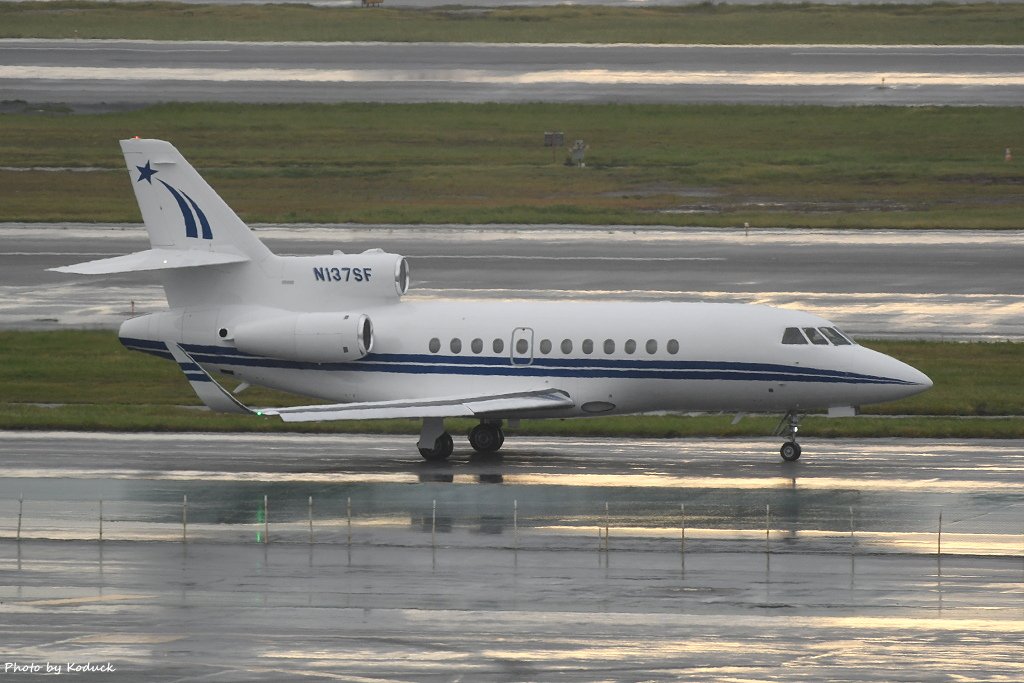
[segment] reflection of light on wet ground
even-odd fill
[[[238,471],[229,472],[174,470],[161,471],[120,469],[110,470],[71,468],[61,470],[62,474],[49,470],[0,468],[0,477],[15,478],[51,478],[55,476],[79,480],[138,480],[175,481],[264,482],[358,483],[415,483],[421,481],[416,473],[376,473],[367,475],[347,473],[322,473]],[[476,478],[468,474],[459,476],[459,483],[477,483]]]
[[[807,490],[840,490],[845,489],[887,491],[927,491],[944,492],[999,491],[1024,493],[1024,480],[996,482],[948,479],[938,480],[921,480],[838,478],[814,475],[778,478],[696,477],[683,475],[672,477],[663,475],[595,474],[576,473],[572,474],[535,474],[525,475],[509,474],[504,476],[505,483],[512,485],[554,485],[600,487],[660,488],[665,487],[687,489],[768,489],[791,490],[797,488]]]
[[[126,680],[291,680],[295,678],[361,680],[657,680],[888,680],[891,672],[908,672],[916,680],[1019,680],[1022,621],[1019,559],[824,556],[816,554],[766,555],[762,553],[693,554],[681,568],[678,553],[629,552],[615,547],[612,553],[439,547],[437,553],[408,547],[344,548],[325,546],[210,544],[182,547],[170,544],[25,543],[0,545],[3,610],[0,637],[9,656],[45,661],[111,659]]]
[[[761,475],[749,477],[670,475],[653,473],[633,474],[548,473],[516,474],[495,465],[478,471],[466,472],[457,470],[433,469],[414,472],[322,473],[258,471],[232,471],[168,470],[157,472],[149,470],[118,470],[69,468],[58,471],[22,468],[0,468],[0,476],[9,479],[45,479],[57,477],[63,479],[129,481],[141,480],[186,482],[193,481],[332,484],[408,484],[428,482],[464,485],[478,485],[482,483],[503,484],[510,486],[556,486],[602,488],[631,488],[771,490],[856,490],[955,493],[985,492],[1024,493],[1024,480],[917,479],[836,477],[818,476],[811,473],[774,478]],[[1024,468],[991,468],[995,472],[1004,473],[1024,470]]]
[[[9,79],[151,81],[158,80],[222,82],[295,82],[318,83],[373,82],[449,82],[516,85],[573,84],[705,85],[720,84],[756,86],[773,85],[804,86],[855,85],[878,86],[883,75],[889,87],[930,86],[1024,86],[1024,76],[1016,72],[996,73],[953,73],[873,71],[864,72],[756,71],[713,71],[598,69],[552,69],[536,71],[434,68],[426,67],[414,71],[402,69],[315,69],[247,68],[13,66],[0,66],[0,78]]]

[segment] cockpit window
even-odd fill
[[[782,339],[782,343],[791,345],[802,344],[806,344],[808,343],[804,335],[800,332],[799,328],[792,327],[790,328],[786,328]]]
[[[837,330],[838,329],[825,327],[826,328],[819,328],[822,333],[836,346],[850,345],[853,343]]]
[[[815,328],[803,328],[803,330],[812,344],[821,345],[829,345],[829,341]]]

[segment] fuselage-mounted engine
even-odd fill
[[[233,341],[238,350],[249,354],[289,360],[319,363],[352,361],[361,359],[371,352],[373,345],[373,327],[371,319],[366,314],[334,312],[319,312],[315,313],[294,313],[243,322],[236,325],[233,332]]]

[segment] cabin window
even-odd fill
[[[817,345],[829,345],[828,341],[816,328],[803,328],[803,329],[811,343]]]
[[[483,343],[482,339],[476,338],[471,343],[471,349],[474,354],[480,354],[483,350]]]
[[[822,333],[836,346],[850,345],[853,343],[835,328],[825,328],[819,328]]]
[[[606,339],[603,344],[604,354],[613,354],[615,351],[615,344],[614,340]]]
[[[635,353],[637,346],[636,340],[630,339],[624,343],[624,349],[627,354],[631,354]]]
[[[675,355],[679,352],[679,342],[675,339],[670,339],[666,345],[666,349],[670,355]]]
[[[441,347],[440,339],[436,338],[432,338],[429,342],[428,348],[431,353],[438,353]]]
[[[650,355],[657,353],[658,347],[657,341],[653,339],[649,339],[646,343],[645,348],[646,348],[646,352]]]
[[[529,342],[525,339],[521,338],[516,341],[516,352],[521,355],[525,355],[529,350]]]
[[[800,332],[799,328],[792,327],[790,328],[786,328],[782,339],[782,344],[795,345],[803,345],[807,344],[807,341],[803,334]]]
[[[539,347],[542,354],[546,355],[550,353],[552,349],[552,342],[548,339],[543,339],[540,343]]]
[[[462,347],[462,341],[458,338],[453,338],[450,343],[451,352],[456,354],[461,353]]]
[[[568,339],[564,339],[561,343],[561,346],[560,346],[562,353],[567,355],[572,353],[573,345],[572,341]]]
[[[504,347],[504,343],[502,339],[498,338],[493,340],[492,347],[494,353],[499,354],[503,353]]]
[[[594,348],[594,344],[593,340],[589,339],[585,339],[582,343],[582,349],[583,353],[588,355],[593,353]]]

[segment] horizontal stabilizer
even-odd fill
[[[75,274],[95,275],[188,268],[246,262],[250,260],[247,256],[232,253],[197,250],[187,250],[155,248],[122,256],[85,262],[77,264],[49,269],[57,272]]]
[[[418,399],[262,409],[255,412],[262,415],[277,415],[287,422],[400,418],[459,417],[498,415],[573,407],[576,403],[563,391],[549,388],[535,391],[466,397],[453,397]]]

